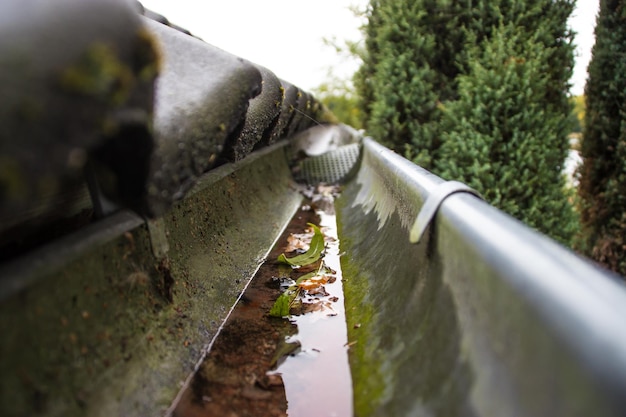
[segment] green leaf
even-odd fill
[[[318,227],[311,223],[307,224],[314,229],[314,234],[311,240],[310,246],[306,253],[291,258],[287,258],[284,253],[279,256],[277,260],[280,263],[288,264],[294,266],[303,266],[311,264],[318,261],[324,249],[324,239],[323,235]]]
[[[300,277],[295,281],[295,285],[289,288],[294,288],[299,284],[307,280],[315,277],[315,276],[327,274],[331,273],[334,274],[334,271],[333,271],[323,263],[322,264],[318,270],[306,274]]]
[[[300,294],[300,290],[296,285],[292,285],[283,293],[279,296],[270,310],[269,315],[273,317],[284,317],[290,315],[290,308],[296,298]]]
[[[288,290],[280,295],[270,310],[269,315],[273,317],[284,317],[289,315],[289,312],[291,303],[295,297],[295,292],[294,292]]]

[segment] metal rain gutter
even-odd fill
[[[348,300],[362,311],[370,311],[371,317],[355,312],[352,321],[369,322],[367,353],[355,354],[354,367],[366,366],[369,375],[380,375],[385,384],[379,398],[358,399],[372,382],[354,375],[356,410],[368,409],[372,415],[411,415],[413,409],[424,409],[435,415],[442,413],[439,401],[451,401],[477,415],[622,415],[626,407],[626,333],[626,287],[621,280],[467,192],[451,194],[441,201],[438,211],[419,244],[410,243],[411,229],[420,212],[446,183],[370,139],[365,139],[361,170],[355,180],[345,188],[339,213],[346,268],[354,271],[358,279],[348,280],[346,292],[365,291],[366,297]],[[454,399],[444,386],[459,384],[459,369],[465,369],[469,381],[458,387]],[[408,366],[412,371],[406,374],[387,375],[390,368],[396,369]],[[403,396],[402,386],[411,386],[414,393],[410,400]],[[431,366],[449,370],[438,375],[428,374]],[[365,325],[351,331],[357,340]],[[436,336],[438,327],[448,336]],[[421,368],[416,362],[426,361]],[[431,382],[440,388],[428,387]]]
[[[179,383],[189,379],[250,279],[301,202],[291,176],[311,182],[348,178],[337,204],[345,282],[356,414],[360,416],[447,415],[515,416],[618,416],[626,414],[626,290],[624,282],[482,201],[463,184],[446,182],[369,139],[362,140],[346,126],[313,126],[332,123],[333,117],[315,98],[267,70],[207,44],[136,3],[123,0],[63,0],[36,10],[12,0],[0,4],[4,24],[0,28],[0,75],[9,87],[0,106],[0,153],[18,187],[0,201],[0,247],[5,248],[0,269],[0,405],[2,415],[161,415],[180,391]],[[23,117],[10,117],[17,107]]]

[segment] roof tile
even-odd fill
[[[238,137],[244,125],[250,99],[256,97],[262,90],[262,77],[260,71],[251,63],[195,38],[148,19],[143,19],[146,26],[156,37],[161,45],[164,64],[162,73],[157,82],[154,128],[156,146],[151,165],[148,201],[151,214],[160,214],[176,199],[182,197],[200,175],[217,165],[229,137]]]

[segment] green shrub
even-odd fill
[[[445,178],[462,181],[479,191],[488,202],[546,234],[564,243],[569,243],[576,228],[575,213],[565,193],[565,179],[561,172],[568,148],[569,119],[558,110],[545,105],[545,93],[549,84],[547,52],[543,45],[535,40],[524,40],[514,25],[500,26],[492,37],[470,51],[471,61],[469,73],[459,77],[459,100],[450,103],[445,107],[444,132],[436,170]]]
[[[580,170],[579,194],[581,201],[581,212],[583,228],[580,249],[615,272],[626,275],[626,23],[626,0],[602,0],[595,30],[596,39],[589,68],[589,76],[585,91],[586,101],[586,109],[581,150],[583,164]]]

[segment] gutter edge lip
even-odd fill
[[[122,209],[66,235],[52,240],[35,249],[8,261],[0,264],[0,303],[28,288],[40,280],[44,275],[58,271],[66,264],[79,258],[84,254],[95,247],[106,243],[146,223],[146,219],[131,210]],[[222,179],[257,160],[275,152],[279,152],[287,145],[287,141],[283,140],[254,152],[240,161],[224,164],[201,175],[183,198],[173,203],[178,204]],[[156,217],[161,219],[168,212]]]
[[[67,235],[51,241],[36,249],[27,253],[0,266],[0,302],[22,291],[36,282],[47,272],[56,272],[65,264],[79,257],[96,246],[107,243],[124,233],[144,224],[144,219],[130,210],[122,210]]]
[[[493,278],[512,291],[518,299],[541,318],[541,327],[553,334],[575,355],[579,357],[590,374],[608,384],[610,390],[626,387],[626,326],[622,319],[626,313],[626,286],[617,275],[602,269],[594,263],[493,206],[472,196],[461,193],[450,196],[442,203],[435,218],[434,231],[440,234],[444,227],[451,227],[457,232],[465,247],[472,247],[479,257],[479,262],[493,272]],[[376,170],[396,177],[395,187],[413,189],[424,201],[410,201],[418,213],[426,200],[443,180],[367,137],[364,144],[376,160]]]

